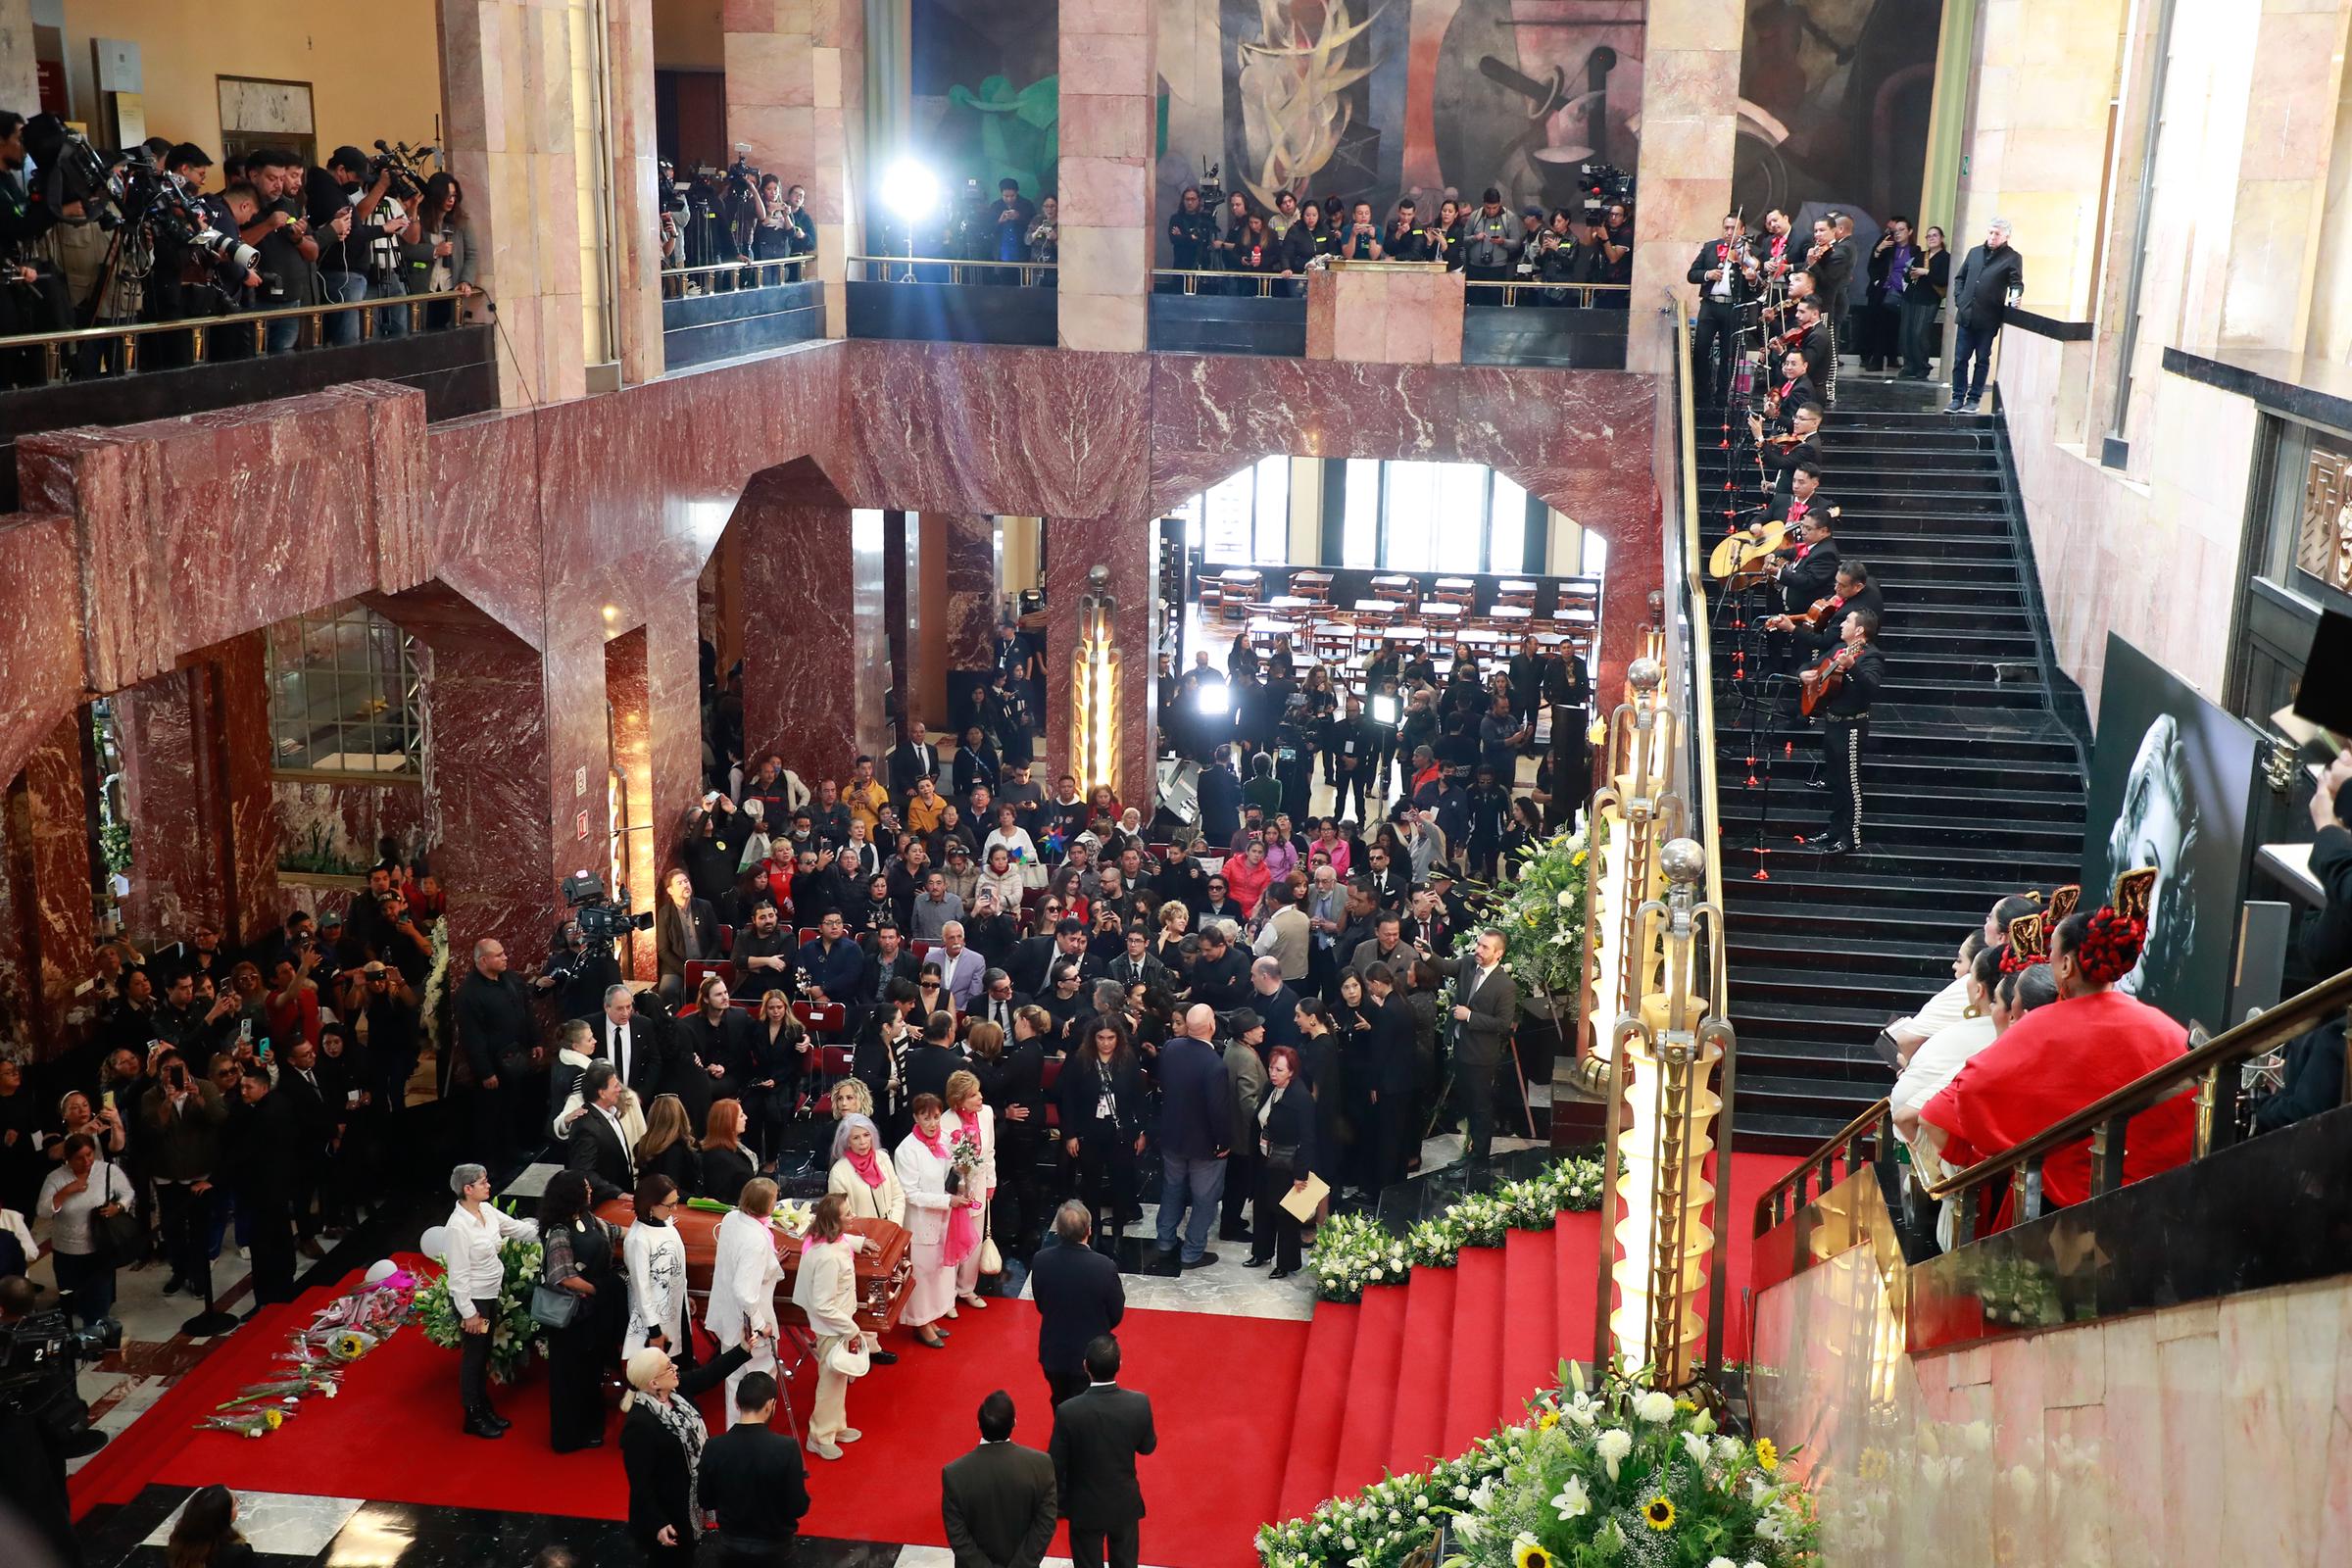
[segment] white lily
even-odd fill
[[[1562,1521],[1572,1520],[1587,1513],[1590,1508],[1589,1494],[1581,1480],[1572,1476],[1566,1480],[1560,1493],[1550,1499],[1550,1503]]]

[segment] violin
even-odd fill
[[[1798,675],[1800,692],[1799,703],[1801,715],[1810,717],[1819,706],[1841,687],[1845,675],[1851,668],[1862,645],[1841,645]]]

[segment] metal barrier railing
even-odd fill
[[[1977,1238],[1986,1186],[2006,1177],[2017,1204],[2013,1222],[2029,1222],[2043,1213],[2042,1169],[2052,1152],[2087,1138],[2091,1146],[2091,1197],[2097,1197],[2123,1185],[2127,1137],[2131,1119],[2195,1085],[2198,1099],[2193,1159],[2235,1143],[2242,1063],[2352,1009],[2352,969],[2319,983],[2223,1034],[2193,1045],[2182,1056],[2135,1079],[2026,1141],[1925,1186],[1931,1200],[1959,1199],[1955,1237],[1961,1246]],[[1848,1174],[1886,1155],[1892,1145],[1887,1103],[1881,1101],[1817,1149],[1758,1200],[1754,1231],[1761,1236],[1805,1206],[1811,1180],[1819,1179],[1813,1198],[1834,1185],[1836,1157],[1844,1152]],[[1856,1153],[1865,1139],[1876,1141],[1873,1159],[1860,1159]]]
[[[685,298],[691,291],[705,294],[743,291],[803,281],[813,255],[805,255],[788,259],[739,260],[692,267],[664,268],[660,274],[662,298]]]
[[[1156,292],[1231,297],[1303,298],[1306,278],[1302,273],[1154,268],[1152,273]],[[1631,284],[1581,284],[1473,280],[1466,283],[1468,305],[1547,306],[1596,309],[1604,299],[1619,302],[1613,308],[1623,309],[1630,300]],[[1162,290],[1155,286],[1164,279],[1178,286]]]
[[[408,312],[407,332],[415,333],[466,324],[462,306],[442,328],[425,327],[418,313],[431,304],[487,298],[478,292],[465,296],[453,291],[333,304],[290,307],[154,322],[124,322],[53,332],[0,337],[0,352],[40,351],[45,384],[59,384],[67,380],[68,350],[114,347],[110,368],[99,374],[104,378],[137,372],[139,343],[160,334],[179,334],[190,338],[189,363],[202,364],[224,357],[214,350],[215,342],[251,330],[251,358],[266,355],[269,324],[289,319],[304,321],[295,348],[318,347],[326,317],[359,313],[362,341],[382,336],[377,318],[386,312]]]
[[[955,284],[1032,287],[1050,285],[1057,275],[1058,263],[963,259],[918,256],[852,256],[848,258],[852,281],[876,282],[941,282]],[[937,269],[946,269],[946,276],[934,275]]]

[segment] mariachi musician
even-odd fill
[[[1791,634],[1794,645],[1805,659],[1812,660],[1836,647],[1842,639],[1842,618],[1851,610],[1869,610],[1883,626],[1884,603],[1881,591],[1871,580],[1866,564],[1858,561],[1840,559],[1836,568],[1834,591],[1828,598],[1816,601],[1803,612],[1769,616],[1764,623],[1767,630]]]
[[[1811,703],[1810,713],[1823,722],[1823,760],[1832,800],[1829,825],[1820,833],[1805,836],[1802,842],[1826,855],[1843,855],[1861,847],[1862,791],[1860,766],[1871,708],[1883,680],[1884,661],[1875,643],[1880,618],[1867,609],[1848,610],[1840,622],[1839,647],[1800,675],[1800,682]]]
[[[1819,466],[1804,462],[1794,469],[1788,498],[1772,509],[1771,519],[1788,523],[1793,543],[1785,545],[1775,560],[1787,609],[1792,612],[1807,611],[1816,600],[1832,594],[1839,554],[1833,532],[1840,510],[1819,491]]]
[[[1819,403],[1806,402],[1794,405],[1788,416],[1787,429],[1768,432],[1760,416],[1750,415],[1749,426],[1756,443],[1758,465],[1765,490],[1779,501],[1788,496],[1795,468],[1808,462],[1819,467],[1822,457],[1819,433],[1823,416]]]
[[[1791,417],[1795,409],[1805,403],[1820,401],[1808,372],[1809,357],[1804,349],[1790,349],[1783,356],[1781,374],[1766,395],[1765,412],[1768,421],[1777,423],[1783,419],[1785,410]]]

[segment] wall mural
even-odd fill
[[[1013,176],[1031,201],[1052,188],[1057,153],[1057,6],[1054,0],[927,0],[913,9],[909,40],[910,136],[950,192],[973,178],[993,201],[1000,178]]]
[[[1775,206],[1791,212],[1803,232],[1816,213],[1834,207],[1852,210],[1866,250],[1888,216],[1897,212],[1950,229],[1951,214],[1918,214],[1943,0],[1748,0],[1741,58],[1740,122],[1734,183],[1734,202],[1753,218]]]

